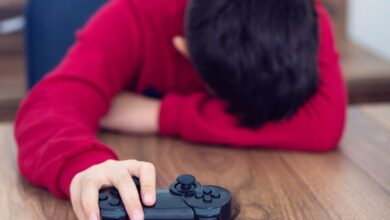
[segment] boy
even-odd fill
[[[155,201],[155,169],[152,164],[134,160],[118,161],[114,152],[108,147],[96,140],[95,134],[100,126],[124,132],[157,133],[168,136],[177,136],[189,141],[204,143],[232,145],[238,147],[265,147],[277,149],[319,151],[329,150],[336,146],[343,132],[346,104],[345,89],[334,44],[329,17],[318,0],[168,0],[111,0],[92,19],[78,35],[78,39],[61,64],[30,92],[20,108],[15,126],[15,132],[19,147],[19,164],[22,173],[33,183],[47,188],[61,199],[70,197],[77,218],[95,220],[99,218],[98,191],[102,186],[112,185],[118,188],[131,219],[143,219],[142,207],[130,176],[139,176],[141,183],[141,198],[144,205],[153,205]],[[161,97],[161,100],[149,98],[137,94]],[[131,92],[119,94],[123,89]]]

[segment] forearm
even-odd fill
[[[120,94],[116,96],[111,105],[109,112],[101,119],[100,123],[101,127],[106,129],[119,131],[126,133],[151,134],[158,133],[158,118],[160,106],[160,101],[155,99],[150,98],[128,92]]]
[[[105,100],[100,96],[96,96],[94,88],[86,85],[67,81],[60,82],[46,79],[34,88],[26,98],[20,108],[15,125],[15,137],[19,147],[18,154],[19,165],[22,173],[28,180],[34,184],[48,188],[52,193],[61,198],[65,198],[69,195],[68,190],[70,180],[76,173],[85,168],[83,164],[90,166],[108,159],[115,159],[116,155],[109,147],[104,145],[97,141],[96,137],[97,123],[98,119],[105,111]],[[75,160],[80,155],[86,153],[95,159],[89,160],[87,165],[84,160],[79,163],[67,163],[71,160]],[[82,95],[75,95],[68,91],[80,91]],[[88,107],[84,108],[83,110],[79,109],[81,103]],[[55,90],[59,86],[64,90]],[[68,170],[64,176],[63,170]],[[87,110],[92,107],[94,110]]]
[[[344,127],[345,105],[345,95],[342,93],[323,98],[324,94],[318,94],[315,99],[309,101],[302,107],[290,118],[283,121],[275,122],[269,122],[257,129],[251,129],[240,126],[236,117],[227,113],[222,102],[214,98],[210,98],[207,94],[198,93],[186,96],[171,94],[164,99],[161,109],[160,127],[162,135],[178,136],[186,140],[200,143],[213,144],[220,144],[241,147],[270,148],[275,149],[298,150],[321,151],[328,150],[336,146]]]

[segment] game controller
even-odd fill
[[[163,189],[157,190],[157,199],[155,205],[151,207],[143,206],[144,216],[145,220],[231,220],[231,207],[232,195],[228,190],[218,186],[208,185],[202,185],[196,181],[194,176],[186,174],[178,176],[175,182],[170,185],[169,189]],[[99,203],[100,213],[103,220],[125,220],[129,219],[119,194],[119,193],[115,187],[101,189],[99,193]],[[139,179],[132,177],[137,186],[139,191]]]

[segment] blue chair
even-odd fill
[[[53,0],[29,0],[25,13],[26,21],[25,33],[28,83],[29,88],[32,88],[44,75],[55,67],[61,60],[64,56],[66,52],[75,40],[75,31],[84,25],[85,23],[95,11],[108,0],[67,0],[63,1]]]

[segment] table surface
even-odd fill
[[[157,166],[158,187],[166,188],[177,175],[183,173],[191,173],[197,176],[199,181],[203,183],[221,185],[231,190],[241,209],[238,220],[282,219],[390,219],[390,105],[365,105],[350,108],[349,113],[347,130],[338,150],[323,154],[264,150],[236,150],[213,146],[201,146],[177,140],[152,136],[138,136],[104,133],[99,135],[100,139],[116,149],[122,159],[135,158],[152,162]],[[69,202],[56,199],[45,190],[29,185],[18,172],[16,158],[16,148],[12,134],[12,124],[0,124],[0,219],[75,219]]]

